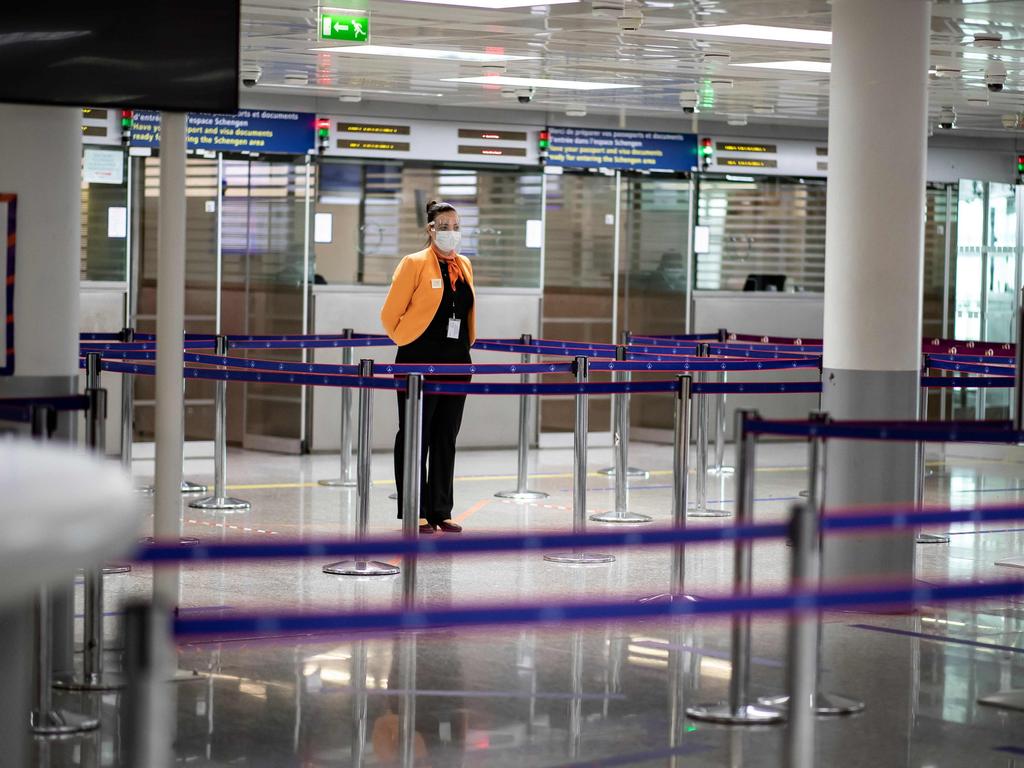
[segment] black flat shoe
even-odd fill
[[[434,534],[436,531],[436,527],[432,524],[427,522],[423,522],[418,525],[418,530],[420,534]]]
[[[444,533],[460,533],[463,531],[463,527],[449,519],[450,520],[445,520],[437,524],[437,528]]]

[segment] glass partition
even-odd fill
[[[84,145],[83,150],[83,179],[81,185],[81,260],[80,275],[82,280],[99,281],[123,281],[127,279],[128,215],[128,177],[124,150],[116,147]],[[88,168],[96,163],[96,158],[102,158],[103,173],[85,173]]]

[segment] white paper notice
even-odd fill
[[[127,207],[108,207],[108,221],[107,234],[108,238],[125,238],[127,235]]]
[[[83,169],[83,180],[88,183],[113,184],[121,185],[124,181],[124,159],[121,151],[108,149],[86,148],[84,152]]]

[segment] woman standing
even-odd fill
[[[467,364],[471,362],[469,349],[475,340],[475,318],[472,267],[468,259],[457,253],[461,238],[459,218],[454,206],[445,202],[431,200],[426,209],[428,244],[423,250],[404,257],[397,267],[381,313],[381,320],[387,335],[399,346],[395,362],[402,364]],[[460,533],[462,528],[451,520],[456,443],[465,404],[465,395],[427,395],[423,399],[419,532],[430,535],[438,530],[450,533]],[[398,518],[402,517],[403,491],[403,460],[406,394],[398,392],[399,428],[395,442],[394,461],[398,500]]]

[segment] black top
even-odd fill
[[[464,279],[460,279],[453,290],[450,282],[447,264],[439,260],[443,290],[443,296],[434,317],[424,332],[414,341],[398,348],[395,362],[404,364],[417,363],[433,363],[462,364],[471,362],[468,328],[468,317],[474,302],[473,292]],[[453,317],[460,320],[459,339],[451,339],[447,338],[448,322]]]

